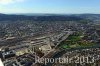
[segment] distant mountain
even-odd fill
[[[8,14],[10,15],[6,14],[0,14],[0,21],[13,21],[22,20],[26,20],[39,21],[75,21],[82,20],[82,18],[76,16],[70,15],[71,16],[67,15],[63,15],[49,14],[48,15],[46,14],[39,15],[38,13],[38,16],[34,15],[28,16],[30,15],[26,16],[28,15],[19,14],[21,15]]]
[[[17,13],[16,15],[24,15],[24,16],[54,16],[54,15],[58,15],[58,14],[44,14],[44,13]],[[14,14],[15,15],[15,14]]]
[[[66,15],[62,14],[33,14],[29,13],[23,14],[1,14],[0,12],[0,21],[19,21],[17,20],[21,21],[25,20],[24,21],[26,20],[35,21],[76,21],[85,20],[89,20],[95,22],[100,22],[100,14],[64,14]]]
[[[66,16],[67,15],[67,16],[72,14],[55,14],[51,13],[52,14],[46,13],[17,13],[12,15],[19,15],[32,16],[63,16],[61,15]]]
[[[82,18],[91,20],[96,21],[98,21],[99,20],[100,22],[100,14],[77,14],[72,16],[76,16]]]

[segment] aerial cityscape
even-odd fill
[[[92,1],[88,0],[81,1],[83,0],[78,0],[77,2],[73,0],[59,0],[57,1],[53,0],[49,1],[45,0],[19,0],[0,0],[0,66],[100,66],[100,10],[98,6],[99,6],[99,0]],[[86,3],[85,5],[82,3]]]

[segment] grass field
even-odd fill
[[[73,34],[75,35],[71,35],[65,40],[60,43],[59,48],[64,49],[75,48],[80,47],[84,47],[93,46],[95,44],[90,42],[91,41],[82,40],[82,36],[84,35],[80,34],[75,34],[77,35]]]

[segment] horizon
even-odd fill
[[[85,1],[81,0],[76,0],[78,1],[72,0],[0,0],[0,13],[9,14],[25,13],[41,13],[45,14],[43,13],[50,14],[82,14],[86,13],[95,14],[100,14],[100,3],[99,5],[100,0],[91,0],[93,1],[89,0],[83,0]]]
[[[75,15],[86,14],[91,14],[89,15],[94,14],[100,14],[100,13],[0,13],[0,14],[4,14],[13,15],[22,15],[27,14],[34,15],[32,14],[36,15],[40,15],[38,14],[43,15],[73,15],[77,14]]]

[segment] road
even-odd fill
[[[68,36],[74,33],[72,32],[74,31],[66,31],[66,33],[61,37],[59,38],[62,40],[58,40],[57,45],[54,47],[57,48],[58,47],[60,43],[66,39],[67,39]]]

